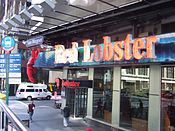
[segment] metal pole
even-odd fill
[[[9,54],[5,54],[6,56],[6,104],[9,105]],[[8,119],[6,115],[6,122],[5,131],[8,131]]]
[[[9,105],[9,54],[5,54],[6,56],[6,104]]]

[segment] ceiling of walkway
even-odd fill
[[[80,26],[81,25],[89,22],[94,19],[101,18],[102,18],[108,15],[108,12],[117,10],[120,11],[127,11],[122,8],[142,2],[142,0],[48,0],[53,2],[54,4],[54,8],[50,8],[44,9],[41,15],[37,15],[42,18],[43,16],[44,20],[43,22],[37,25],[38,21],[39,20],[29,20],[27,23],[28,27],[25,24],[24,29],[28,28],[29,31],[30,29],[30,34],[27,34],[27,36],[33,35],[34,36],[41,34],[42,35],[51,35],[59,30],[59,31],[63,31]],[[36,4],[40,5],[41,2],[37,2],[34,0],[32,1],[35,1],[31,4]],[[75,3],[71,3],[70,1],[75,1]],[[85,3],[87,2],[92,2],[90,3]],[[19,28],[23,28],[23,27],[21,27]]]
[[[74,35],[78,33],[82,36],[81,32],[84,31],[89,31],[93,30],[93,31],[98,29],[102,31],[103,33],[103,28],[104,26],[113,25],[121,25],[125,23],[123,22],[131,22],[135,21],[144,23],[144,17],[147,17],[149,19],[153,19],[157,20],[158,17],[162,17],[169,16],[166,14],[172,15],[172,9],[174,8],[174,4],[173,4],[175,1],[171,0],[97,0],[91,5],[87,6],[77,5],[73,5],[69,4],[66,0],[58,0],[56,1],[56,5],[53,12],[44,12],[44,21],[42,25],[39,27],[43,27],[48,28],[41,31],[38,27],[38,29],[39,33],[36,34],[39,34],[44,35],[51,39],[55,39],[63,37],[69,38],[69,35]],[[140,17],[142,20],[140,22]]]
[[[73,25],[77,25],[78,22],[82,21],[86,21],[86,22],[91,19],[88,19],[94,17],[98,17],[101,15],[102,18],[103,16],[103,14],[110,11],[123,8],[123,7],[131,5],[137,3],[141,2],[141,0],[89,0],[89,1],[93,1],[93,3],[89,5],[85,5],[85,2],[83,5],[83,1],[87,1],[88,0],[76,0],[78,1],[74,3],[70,3],[66,0],[56,0],[55,8],[53,10],[47,11],[49,10],[44,10],[43,14],[44,20],[43,24],[33,32],[34,34],[38,32],[42,32],[56,27],[62,29],[60,28],[65,29]],[[31,23],[34,22],[33,20]]]

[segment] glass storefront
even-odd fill
[[[166,67],[162,67],[162,77],[161,98],[161,131],[174,131],[175,129],[175,78],[174,71],[175,67],[173,66],[168,66]]]
[[[80,69],[69,69],[68,72],[68,77],[67,78],[71,80],[72,79],[77,79],[88,80],[88,69],[84,68]]]
[[[112,99],[113,81],[113,68],[95,68],[94,71],[94,82],[93,99],[93,118],[95,118],[106,122],[111,123],[112,104]]]
[[[147,131],[148,129],[148,118],[149,98],[149,69],[148,67],[144,67],[138,68],[130,67],[128,68],[122,68],[121,85],[120,104],[120,126],[131,130],[143,131]]]

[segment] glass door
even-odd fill
[[[85,117],[87,113],[87,88],[78,88],[76,92],[76,97],[75,104],[76,102],[75,115],[77,117]]]
[[[72,88],[74,87],[66,87],[66,102],[70,108],[71,110],[71,114],[75,117],[85,117],[87,113],[87,96],[88,88],[86,87]]]
[[[75,89],[71,87],[66,87],[65,89],[66,95],[65,93],[66,97],[66,103],[69,107],[71,111],[71,115],[72,115],[76,116],[74,114],[74,110],[75,96]]]

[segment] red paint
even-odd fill
[[[80,87],[80,82],[71,81],[71,82],[67,80],[66,81],[62,80],[62,86],[73,87]],[[59,85],[60,80],[58,79],[55,80],[57,86],[58,85]]]
[[[36,51],[33,49],[31,51],[31,56],[27,64],[27,75],[30,82],[35,83],[38,81],[34,78],[34,75],[36,75],[37,71],[37,69],[33,67],[34,63],[36,60],[40,51],[39,47]]]

